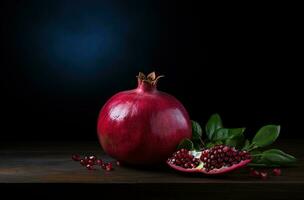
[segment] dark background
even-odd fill
[[[184,2],[155,0],[141,1],[69,1],[65,0],[25,1],[3,1],[0,9],[1,19],[1,67],[0,78],[1,102],[0,107],[1,123],[0,140],[96,140],[96,122],[99,110],[109,97],[120,91],[136,87],[136,76],[139,71],[147,73],[154,70],[167,76],[159,81],[158,88],[173,95],[183,103],[192,118],[203,125],[211,114],[217,112],[222,116],[224,123],[227,127],[248,127],[247,135],[253,135],[260,126],[268,124],[282,124],[282,138],[304,138],[301,130],[302,92],[302,76],[300,72],[303,63],[297,63],[302,53],[298,49],[302,46],[300,40],[301,30],[300,13],[295,10],[296,6],[278,5],[221,5],[211,6],[189,1]]]

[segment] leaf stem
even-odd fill
[[[254,144],[256,143],[252,143],[248,146],[247,151],[251,151],[259,147]]]
[[[205,144],[203,140],[202,139],[202,138],[199,138],[202,145],[204,148]]]

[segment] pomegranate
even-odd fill
[[[206,149],[202,151],[191,151],[184,149],[179,150],[174,153],[172,157],[168,158],[167,163],[169,166],[176,170],[184,172],[198,172],[206,174],[222,174],[239,168],[244,166],[252,160],[249,153],[245,151],[239,151],[232,147],[227,146],[223,145],[217,145],[209,149]]]
[[[180,141],[186,138],[191,138],[192,134],[191,123],[187,111],[179,101],[171,95],[157,90],[157,82],[161,76],[156,77],[155,73],[153,72],[146,76],[142,72],[137,76],[138,80],[138,86],[136,89],[120,92],[109,99],[103,107],[100,112],[98,120],[97,129],[99,140],[105,152],[114,158],[125,163],[132,164],[152,164],[159,163],[166,160],[175,150]]]

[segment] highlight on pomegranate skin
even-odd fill
[[[221,174],[226,173],[239,168],[246,166],[251,160],[250,154],[246,151],[239,151],[232,147],[227,146],[223,145],[217,145],[209,149],[206,149],[202,151],[191,151],[183,149],[177,151],[167,160],[167,164],[174,169],[179,171],[192,173],[194,172],[208,174]]]
[[[163,76],[158,76],[153,72],[146,76],[141,72],[137,77],[138,81],[138,85],[136,89],[120,92],[109,99],[102,108],[99,115],[97,126],[97,131],[99,140],[102,147],[107,154],[116,159],[125,163],[132,164],[154,164],[164,162],[175,151],[177,146],[181,140],[192,137],[192,130],[190,118],[184,106],[174,97],[157,89],[157,81]]]

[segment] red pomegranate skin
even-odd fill
[[[188,113],[181,103],[174,97],[166,93],[157,90],[156,86],[148,82],[139,79],[137,88],[132,90],[120,92],[109,99],[101,110],[99,115],[97,129],[99,141],[106,153],[112,157],[129,164],[155,164],[166,160],[175,150],[180,141],[185,138],[191,138],[192,134],[191,124]]]

